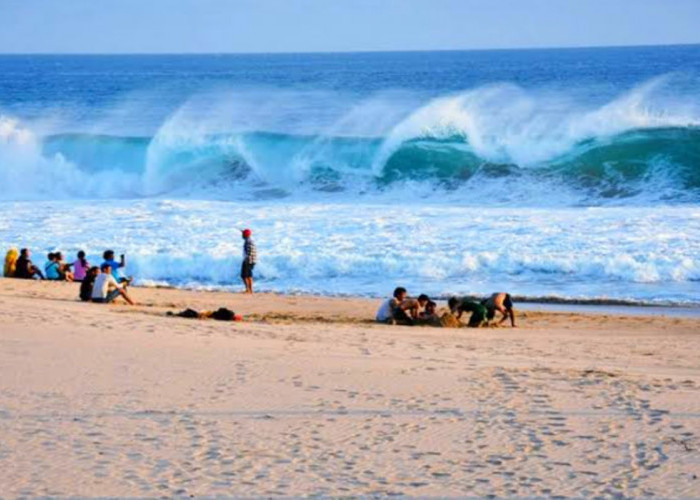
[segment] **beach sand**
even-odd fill
[[[691,318],[531,312],[519,316],[520,328],[456,329],[393,327],[371,324],[377,300],[237,294],[144,288],[131,289],[139,307],[77,303],[77,284],[6,281],[0,283],[0,496],[39,495],[91,496],[338,495],[483,496],[605,496],[700,497],[700,320]],[[243,323],[166,317],[166,311],[213,309],[224,305],[247,317]]]

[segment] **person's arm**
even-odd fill
[[[125,267],[125,255],[123,254],[121,254],[120,259],[120,263],[119,261],[118,267]]]
[[[507,320],[509,316],[509,312],[503,305],[499,304],[498,303],[495,307],[496,310],[502,314],[502,316],[499,322],[498,321],[498,325],[500,325]]]

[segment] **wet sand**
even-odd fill
[[[699,497],[700,489],[700,318],[531,311],[520,314],[519,328],[457,329],[392,327],[372,324],[377,300],[270,295],[245,296],[223,293],[137,288],[132,291],[140,306],[83,304],[75,300],[78,285],[0,280],[0,491],[2,495],[133,496],[271,495],[275,496],[400,494],[412,496],[616,496]],[[220,322],[166,317],[166,311],[215,309],[223,305],[245,315],[245,322]]]

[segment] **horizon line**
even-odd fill
[[[652,48],[677,47],[685,47],[700,46],[700,42],[686,43],[639,44],[560,46],[497,47],[485,48],[412,49],[364,50],[314,51],[280,51],[208,52],[204,51],[198,52],[79,52],[0,52],[0,56],[116,56],[139,55],[149,56],[166,55],[186,55],[190,56],[201,55],[313,55],[348,54],[416,53],[439,52],[483,52],[516,51],[561,50],[613,49]]]

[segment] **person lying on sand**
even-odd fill
[[[418,301],[407,300],[407,290],[402,287],[397,287],[394,291],[393,296],[382,303],[377,313],[375,318],[377,322],[383,323],[407,325],[412,326],[414,322],[413,318],[406,313],[406,310],[413,311],[417,314]]]
[[[516,327],[515,320],[515,316],[512,299],[509,293],[493,293],[489,298],[482,301],[481,304],[485,306],[487,310],[487,319],[490,321],[494,319],[496,311],[500,312],[503,316],[497,324],[500,325],[510,316],[511,327]]]
[[[467,326],[475,328],[479,327],[486,323],[487,319],[487,308],[483,305],[465,298],[460,299],[456,297],[451,297],[448,302],[448,306],[452,313],[456,315],[456,319],[460,320],[463,313],[470,311],[471,315]]]
[[[15,271],[14,277],[21,279],[33,279],[37,277],[42,280],[45,279],[39,268],[34,265],[31,260],[31,252],[27,247],[20,250],[20,255],[17,261]]]
[[[106,262],[101,265],[101,272],[97,276],[94,283],[92,293],[92,302],[101,303],[110,303],[119,296],[121,295],[128,304],[135,305],[135,304],[124,289],[124,286],[118,283],[112,274],[112,270],[111,265]]]

